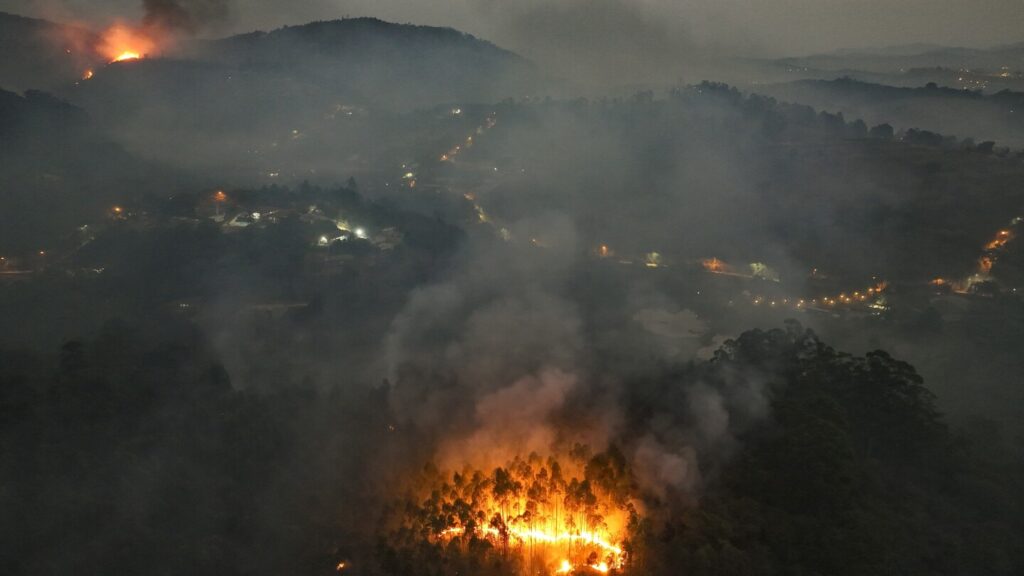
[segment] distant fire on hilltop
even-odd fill
[[[111,63],[143,58],[157,52],[161,43],[160,35],[155,30],[138,28],[119,23],[108,28],[102,33],[100,42],[96,49],[98,53]]]

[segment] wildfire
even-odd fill
[[[621,454],[613,450],[590,458],[576,454],[564,469],[554,457],[543,459],[535,454],[526,459],[517,458],[489,474],[468,469],[437,480],[429,486],[422,487],[429,496],[418,502],[410,501],[400,507],[404,512],[400,528],[392,533],[392,543],[412,554],[422,546],[416,540],[418,534],[433,534],[426,538],[447,555],[498,554],[502,560],[513,563],[521,573],[566,574],[579,570],[589,570],[604,573],[626,567],[627,555],[622,542],[627,526],[637,516],[630,499],[633,482]],[[408,536],[412,541],[394,542]],[[490,545],[480,548],[481,541]]]
[[[574,545],[593,546],[615,558],[621,558],[623,551],[621,547],[614,544],[607,539],[593,532],[585,531],[573,533],[568,531],[554,532],[543,529],[526,529],[507,526],[507,534],[510,539],[522,543],[528,543],[532,545],[542,544],[563,545],[573,546]],[[477,528],[475,535],[482,538],[501,538],[505,535],[501,531],[493,526],[483,526]],[[450,527],[441,532],[440,537],[451,537],[462,536],[466,533],[464,527]],[[567,563],[567,559],[562,562]]]
[[[104,31],[96,50],[111,63],[140,59],[155,52],[158,47],[158,42],[152,32],[136,28],[123,24],[115,24]]]
[[[112,60],[112,62],[120,62],[122,61],[139,59],[142,57],[139,53],[131,51],[124,51]]]

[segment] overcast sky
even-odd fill
[[[535,58],[547,50],[613,50],[632,41],[667,52],[689,49],[722,50],[757,55],[792,55],[844,48],[924,42],[952,45],[985,46],[1024,40],[1024,0],[179,0],[196,4],[230,1],[230,19],[206,31],[210,34],[273,28],[318,19],[332,19],[347,16],[374,16],[393,21],[452,26]],[[56,19],[76,19],[103,23],[117,16],[137,19],[142,13],[142,0],[0,0],[0,10]]]

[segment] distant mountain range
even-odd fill
[[[780,65],[836,71],[852,69],[877,73],[893,73],[919,68],[932,68],[1004,70],[1017,71],[1024,69],[1024,42],[986,48],[951,47],[929,44],[913,44],[883,48],[849,49],[823,54],[781,59],[777,61]]]
[[[807,79],[831,81],[840,78],[848,78],[864,82],[907,88],[919,88],[931,82],[943,87],[993,93],[1006,90],[1024,92],[1024,42],[988,48],[949,47],[930,44],[911,44],[880,48],[844,49],[822,54],[774,59],[750,59],[738,61],[739,68],[745,71],[745,77],[733,79],[734,83],[745,84],[750,90],[761,91],[764,85]]]
[[[1024,146],[1024,93],[1005,90],[992,94],[934,85],[912,87],[899,87],[861,81],[849,78],[840,78],[833,80],[802,80],[780,84],[759,86],[758,91],[784,101],[805,104],[820,110],[843,113],[848,119],[860,118],[869,123],[890,123],[898,129],[920,128],[947,135],[972,138],[977,141],[990,140],[1016,148]]]

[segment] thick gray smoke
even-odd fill
[[[628,345],[629,334],[649,336],[655,344],[646,352],[665,362],[686,362],[699,352],[697,335],[704,335],[708,327],[691,311],[673,309],[669,299],[644,296],[637,286],[623,296],[591,286],[588,293],[619,319],[612,321],[596,320],[573,292],[587,258],[577,248],[579,234],[566,216],[550,214],[512,224],[511,242],[494,241],[471,247],[445,281],[415,290],[394,322],[382,348],[391,386],[390,403],[401,427],[411,428],[424,457],[448,469],[496,466],[518,455],[559,453],[580,442],[598,451],[615,442],[630,458],[640,487],[660,500],[696,497],[704,481],[734,452],[736,435],[767,416],[768,406],[758,374],[731,374],[720,382],[688,377],[650,383],[667,389],[668,401],[649,407],[646,385],[630,383],[638,376],[632,363],[611,358]],[[649,415],[639,418],[627,412],[638,402]],[[543,230],[543,248],[533,242]]]

